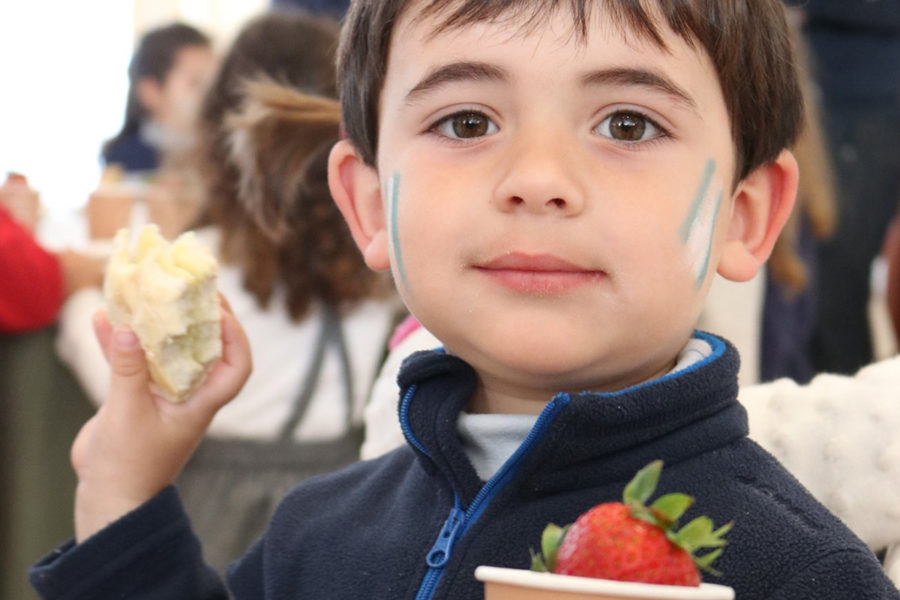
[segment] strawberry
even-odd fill
[[[599,504],[580,516],[575,523],[565,527],[549,524],[543,533],[541,543],[543,555],[532,552],[532,569],[570,575],[626,581],[688,586],[699,586],[701,569],[719,575],[710,565],[721,553],[726,542],[722,536],[732,527],[731,522],[714,531],[712,521],[704,516],[697,517],[676,532],[677,521],[695,500],[689,495],[675,493],[661,496],[648,507],[645,503],[655,491],[662,467],[662,461],[656,460],[640,470],[624,490],[623,501]],[[694,552],[706,548],[716,549],[699,556]]]

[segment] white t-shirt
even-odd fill
[[[254,296],[243,288],[241,270],[238,266],[221,264],[217,286],[227,299],[248,337],[253,358],[253,372],[238,396],[218,412],[209,429],[210,436],[266,440],[274,438],[289,415],[312,357],[313,349],[320,330],[321,308],[316,305],[302,321],[293,322],[286,311],[282,293],[276,292],[266,309],[260,308]],[[109,369],[93,333],[91,319],[92,313],[105,306],[101,290],[95,288],[80,291],[68,300],[60,312],[57,351],[61,358],[73,371],[92,400],[99,405],[106,397],[109,381]],[[342,318],[342,328],[351,364],[354,389],[352,422],[361,423],[364,405],[384,354],[398,304],[396,299],[364,301]],[[315,394],[295,434],[295,439],[310,440],[332,439],[345,433],[347,420],[341,363],[337,351],[332,348],[326,353]],[[218,248],[218,233],[209,227],[196,231],[200,241],[211,248]]]

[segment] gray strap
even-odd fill
[[[300,392],[295,401],[292,412],[283,426],[279,435],[279,439],[291,439],[296,428],[302,419],[310,404],[319,381],[326,350],[333,343],[337,345],[342,365],[345,401],[347,406],[347,425],[349,430],[352,421],[353,399],[352,374],[349,356],[343,335],[339,316],[334,308],[329,306],[324,306],[319,334],[314,350],[314,355],[303,381],[303,385]]]
[[[344,391],[344,397],[346,408],[346,427],[348,431],[353,430],[353,412],[354,408],[353,377],[349,353],[345,338],[344,338],[340,321],[336,314],[335,315],[337,322],[333,332],[333,339],[337,347],[342,368],[342,375]]]

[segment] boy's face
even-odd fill
[[[436,20],[414,20],[419,4],[415,2],[395,28],[381,101],[377,170],[382,196],[390,263],[398,287],[411,311],[455,353],[477,368],[485,390],[545,400],[556,390],[615,390],[667,372],[693,329],[728,233],[735,164],[729,119],[715,71],[707,55],[692,49],[672,31],[662,29],[669,53],[633,34],[627,38],[599,10],[584,41],[572,32],[572,17],[565,8],[530,30],[521,29],[522,22],[481,23],[432,35]]]

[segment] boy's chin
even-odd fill
[[[548,401],[556,392],[607,391],[620,388],[620,377],[615,368],[599,367],[595,361],[587,362],[586,357],[559,352],[547,346],[545,349],[534,348],[528,349],[519,348],[518,351],[509,351],[500,356],[495,356],[483,362],[477,359],[470,361],[473,367],[482,374],[494,374],[499,378],[514,382],[520,386],[544,391]]]

